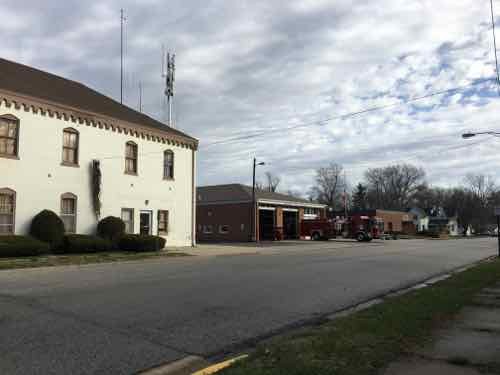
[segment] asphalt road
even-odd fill
[[[260,254],[209,257],[171,258],[138,262],[7,271],[0,271],[0,374],[129,374],[192,354],[204,356],[212,356],[245,341],[295,323],[326,314],[390,290],[407,285],[495,254],[497,242],[493,239],[443,241],[405,240],[366,244],[348,243],[310,243],[260,249]]]

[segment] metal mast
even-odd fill
[[[173,108],[174,87],[175,79],[175,54],[167,53],[163,49],[162,68],[162,77],[166,79],[165,97],[167,97],[168,113],[168,125],[171,127],[175,127],[172,120]]]
[[[120,38],[120,65],[121,63],[120,69],[121,67],[120,74],[120,103],[123,104],[123,30],[125,18],[124,15],[124,11],[123,7],[120,11],[120,25],[121,29]]]

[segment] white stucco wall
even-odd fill
[[[125,134],[28,112],[13,107],[7,108],[1,102],[0,107],[0,115],[10,114],[20,118],[19,161],[0,157],[0,188],[9,188],[15,190],[17,196],[16,203],[15,228],[16,234],[27,234],[32,217],[42,209],[49,209],[60,214],[60,195],[69,192],[77,195],[77,232],[85,234],[95,233],[96,219],[93,211],[90,185],[91,181],[90,165],[93,159],[101,160],[102,182],[102,211],[101,218],[109,215],[121,217],[121,208],[134,208],[134,232],[139,233],[139,214],[141,210],[153,210],[153,234],[157,234],[157,210],[169,210],[169,233],[167,237],[167,246],[188,246],[192,244],[193,195],[192,167],[195,154],[191,149],[155,142]],[[79,168],[61,165],[62,154],[63,128],[71,127],[79,131]],[[125,175],[125,142],[132,140],[138,145],[138,176]],[[174,180],[163,180],[163,152],[170,148],[175,154]]]

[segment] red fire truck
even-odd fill
[[[302,221],[301,226],[301,238],[310,238],[313,240],[336,238],[338,236],[345,238],[352,238],[361,241],[369,241],[380,238],[381,233],[382,221],[380,218],[354,214],[346,219],[347,218],[338,217],[334,219],[328,219],[306,220]]]
[[[300,227],[300,234],[301,238],[309,238],[313,240],[336,238],[337,234],[335,220],[329,219],[312,219],[310,220],[302,220]]]

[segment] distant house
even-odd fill
[[[415,208],[410,209],[408,212],[412,220],[415,227],[417,233],[421,232],[425,232],[429,230],[429,217],[426,211],[420,208],[415,207]]]
[[[429,226],[428,231],[432,233],[441,234],[448,234],[449,229],[448,228],[449,221],[448,217],[444,216],[436,216],[432,217],[433,216],[429,217]]]
[[[456,216],[454,217],[449,217],[448,224],[448,231],[450,236],[459,236],[463,234],[463,230],[462,232],[458,222],[458,218]]]
[[[442,208],[434,208],[426,210],[416,207],[409,209],[408,214],[412,217],[417,233],[429,232],[439,234],[448,234],[452,236],[458,236],[464,232],[459,225],[457,217],[448,217]]]
[[[252,197],[252,187],[240,184],[229,184],[227,185],[204,186],[197,188],[197,207],[196,211],[197,225],[197,241],[225,241],[242,242],[255,240],[272,240],[277,238],[290,239],[300,238],[300,224],[303,220],[324,217],[327,206],[303,199],[279,193],[256,190],[255,203],[255,210]]]

